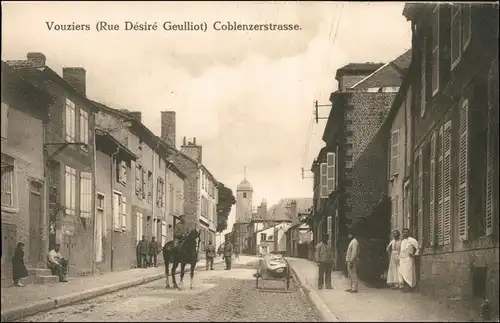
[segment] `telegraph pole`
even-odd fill
[[[315,103],[315,119],[317,124],[318,122],[318,120],[328,119],[328,117],[319,117],[319,107],[330,107],[333,105],[329,104],[324,104],[320,105],[318,104],[318,100],[315,100],[314,105]]]
[[[276,254],[277,252],[277,240],[276,233],[277,235],[276,224],[276,214],[275,216],[276,206],[273,210],[273,227],[274,231],[273,235],[274,251]]]

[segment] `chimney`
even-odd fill
[[[132,111],[128,113],[134,118],[140,122],[142,121],[142,113],[138,111]]]
[[[188,142],[186,146],[186,141],[184,136],[183,143],[181,147],[181,152],[185,154],[194,159],[200,163],[202,163],[202,146],[196,145],[196,138],[193,138],[194,143]]]
[[[291,214],[292,224],[297,224],[299,219],[298,218],[297,202],[294,199],[291,203],[291,207],[290,210]]]
[[[84,68],[80,67],[75,67],[71,68],[67,67],[63,69],[63,79],[73,86],[74,88],[84,95],[86,95],[86,71]]]
[[[183,140],[183,146],[186,146],[186,138],[184,135]]]
[[[161,111],[161,139],[168,144],[175,147],[176,145],[176,111]],[[183,144],[185,145],[185,136]]]
[[[44,54],[43,53],[35,52],[31,52],[27,54],[27,59],[33,66],[34,67],[44,67],[46,64],[46,58]]]
[[[261,202],[261,209],[264,211],[262,212],[267,212],[267,200],[266,202],[265,200]]]

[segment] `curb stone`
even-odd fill
[[[25,317],[34,315],[41,312],[44,312],[85,300],[97,297],[120,290],[140,285],[164,278],[166,274],[162,273],[158,273],[145,277],[135,278],[127,281],[116,283],[102,287],[98,287],[80,292],[76,292],[51,299],[43,300],[32,303],[27,306],[21,306],[6,310],[1,312],[1,322],[11,322]],[[206,268],[203,266],[197,266],[196,271]],[[221,261],[214,261],[214,265],[223,262]],[[178,269],[176,274],[180,274],[180,269]]]
[[[319,314],[322,321],[325,322],[340,322],[337,316],[331,312],[331,311],[326,305],[316,291],[309,287],[307,283],[303,281],[297,273],[293,266],[290,266],[293,275],[296,280],[299,284],[302,290],[314,306],[316,310]]]

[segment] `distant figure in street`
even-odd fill
[[[153,236],[148,248],[149,256],[149,264],[155,267],[157,267],[157,256],[159,253],[161,249],[159,243],[156,241],[154,236]]]
[[[146,239],[146,236],[142,236],[142,240],[138,242],[137,248],[137,252],[139,260],[139,267],[141,268],[145,268],[147,267],[148,255],[148,243]]]
[[[21,279],[28,276],[28,272],[25,265],[24,260],[24,247],[26,245],[22,242],[18,242],[12,259],[12,266],[13,274],[14,286],[18,287],[22,287],[26,286],[21,282]]]
[[[220,244],[217,250],[217,253],[218,255],[223,257],[224,251],[224,243]]]
[[[226,238],[223,251],[223,258],[225,261],[226,266],[225,270],[230,270],[231,268],[231,260],[233,251],[233,247],[230,241]]]
[[[400,233],[397,229],[393,233],[393,240],[387,245],[386,251],[390,254],[390,258],[387,277],[387,284],[394,289],[402,288],[403,286],[401,278],[399,272],[400,253],[401,245]]]
[[[213,270],[214,261],[215,255],[216,257],[215,247],[212,243],[212,242],[213,241],[209,240],[208,244],[205,248],[206,262],[206,270]]]
[[[403,292],[408,292],[416,286],[416,272],[415,261],[414,257],[419,255],[419,248],[417,240],[411,237],[409,229],[403,229],[403,239],[401,242],[399,260],[400,258],[399,270],[400,278],[404,284]]]
[[[333,251],[331,247],[328,243],[329,235],[323,235],[321,242],[316,245],[315,254],[315,259],[318,265],[319,270],[318,285],[318,289],[322,289],[325,283],[327,289],[332,289],[332,285],[331,276],[333,265]]]
[[[352,293],[357,293],[358,291],[357,263],[359,259],[360,251],[359,243],[355,236],[353,232],[349,232],[348,237],[350,240],[347,250],[345,259],[347,267],[348,272],[349,288],[345,291]]]
[[[59,282],[67,282],[66,277],[68,269],[68,262],[60,253],[60,245],[56,244],[48,253],[48,267],[55,275],[59,276]]]

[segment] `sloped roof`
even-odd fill
[[[406,72],[410,64],[411,60],[411,48],[394,60],[382,66],[371,74],[366,77],[350,88],[360,90],[370,88],[393,87],[399,87]]]
[[[366,73],[371,73],[379,68],[385,64],[383,63],[379,63],[367,62],[365,63],[350,63],[340,68],[336,71],[335,79],[339,80],[338,79],[341,75],[348,74],[352,74],[354,75]]]
[[[309,213],[311,208],[313,204],[313,198],[283,198],[276,204],[272,206],[268,211],[268,216],[270,216],[270,220],[291,220],[291,213],[290,204],[293,200],[297,202],[297,210],[298,214],[302,214]]]
[[[245,179],[237,186],[237,191],[253,191],[252,185]]]

